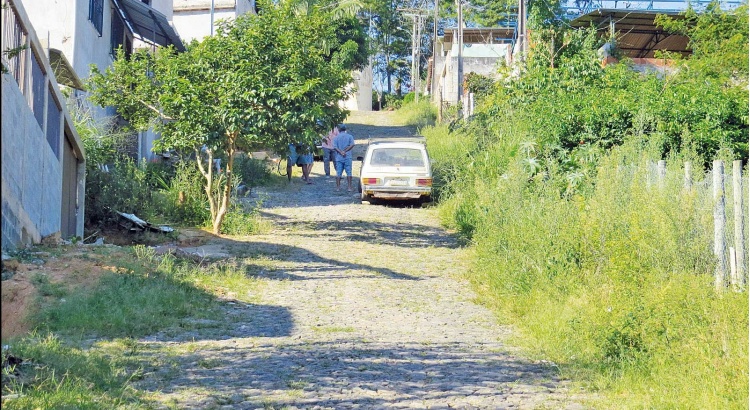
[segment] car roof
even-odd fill
[[[426,143],[426,139],[422,136],[404,136],[400,137],[372,137],[368,139],[368,144],[394,143],[416,143],[424,145]]]

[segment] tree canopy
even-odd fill
[[[327,14],[319,9],[305,15],[295,14],[293,7],[262,2],[259,15],[244,15],[233,21],[219,22],[215,35],[189,45],[185,53],[177,53],[173,48],[164,48],[151,52],[142,49],[128,58],[120,51],[114,64],[103,73],[94,68],[90,81],[93,101],[104,106],[113,106],[135,128],[141,130],[152,128],[162,136],[154,143],[157,150],[172,149],[196,153],[198,164],[207,180],[207,193],[210,199],[215,176],[210,165],[214,155],[222,152],[227,158],[226,177],[223,181],[223,198],[210,201],[215,233],[219,230],[228,203],[233,157],[237,147],[260,145],[280,151],[290,142],[313,144],[324,130],[345,117],[345,113],[337,104],[345,95],[345,87],[352,79],[344,63],[360,50],[341,46],[334,55],[331,50],[340,42]]]

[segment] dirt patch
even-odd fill
[[[95,254],[91,248],[80,248],[71,246],[62,256],[53,256],[46,252],[37,252],[32,262],[21,262],[17,261],[10,266],[15,265],[15,271],[11,274],[4,272],[10,278],[2,282],[2,340],[23,335],[31,330],[28,315],[38,306],[37,299],[44,296],[39,291],[40,284],[47,283],[60,286],[67,292],[80,288],[92,288],[106,271],[110,271],[115,267],[109,266],[102,260],[100,255]]]
[[[36,294],[34,287],[25,275],[19,274],[8,280],[2,282],[2,327],[1,332],[3,339],[15,337],[26,333],[30,330],[26,317],[31,302],[34,298]]]
[[[220,238],[202,229],[185,228],[172,235],[148,232],[130,232],[124,229],[111,228],[99,230],[91,239],[103,238],[105,247],[86,245],[81,246],[71,245],[25,250],[20,257],[3,261],[2,302],[2,325],[1,332],[3,340],[25,335],[32,330],[28,315],[39,305],[37,298],[46,296],[40,294],[39,284],[44,283],[59,286],[67,292],[82,288],[92,288],[105,273],[116,271],[117,267],[110,262],[113,258],[125,256],[127,249],[118,247],[141,244],[147,246],[164,245],[188,249],[198,253],[206,253],[203,247],[212,246],[208,243]],[[107,255],[102,255],[101,249],[107,249]]]

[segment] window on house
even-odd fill
[[[92,23],[101,37],[102,34],[103,26],[103,18],[104,0],[89,0],[89,19]]]
[[[117,13],[113,13],[111,29],[111,53],[113,57],[117,55],[118,48],[123,47],[126,56],[129,57],[132,52],[132,41],[127,36],[124,23],[121,17]]]
[[[47,127],[46,138],[55,155],[59,159],[60,157],[60,146],[61,124],[62,115],[60,106],[54,97],[54,90],[50,87],[48,90],[49,93],[47,107]]]
[[[44,118],[46,82],[45,74],[42,68],[42,66],[35,52],[32,52],[31,65],[31,89],[30,104],[34,115],[39,125],[43,129],[44,127]]]

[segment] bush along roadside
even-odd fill
[[[556,362],[563,374],[583,382],[587,388],[602,392],[606,408],[747,408],[748,293],[714,289],[713,198],[706,188],[704,171],[714,159],[747,160],[747,61],[731,60],[734,38],[747,38],[747,7],[728,13],[713,8],[698,17],[695,26],[684,27],[698,52],[691,60],[676,62],[680,69],[664,74],[637,73],[627,62],[602,68],[595,50],[601,45],[591,32],[560,32],[567,43],[550,67],[549,47],[533,48],[520,77],[508,76],[479,101],[475,117],[450,129],[445,125],[423,128],[431,152],[442,219],[476,248],[476,258],[470,277],[483,301],[497,311],[500,318],[519,328],[518,342],[538,356]],[[693,163],[693,189],[684,189],[684,162]],[[667,159],[667,176],[658,182],[653,164]],[[705,35],[719,24],[727,31],[720,37]],[[737,45],[746,56],[747,41]],[[556,40],[539,38],[537,44]]]

